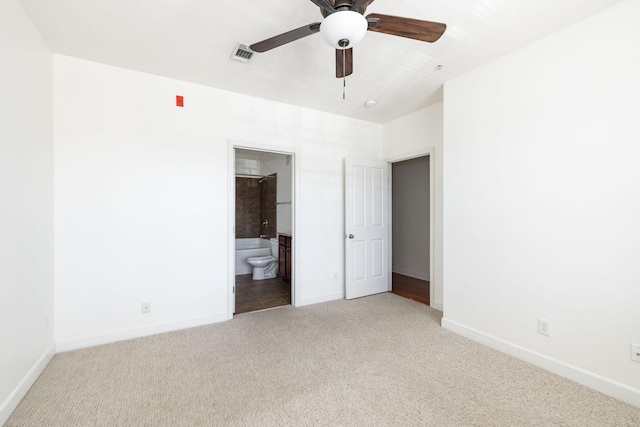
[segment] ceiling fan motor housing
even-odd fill
[[[360,13],[348,10],[341,10],[330,15],[325,18],[320,27],[320,31],[325,41],[332,47],[336,49],[347,49],[351,48],[363,39],[368,27],[367,19]]]
[[[321,7],[321,13],[325,18],[336,11],[349,10],[357,12],[363,15],[366,11],[367,7],[363,6],[353,8],[354,0],[336,0],[334,6],[335,11],[328,10]]]

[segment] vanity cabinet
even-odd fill
[[[278,239],[278,274],[283,278],[285,282],[290,283],[291,279],[292,261],[292,249],[291,236],[285,235],[279,235]]]

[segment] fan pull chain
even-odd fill
[[[347,99],[346,98],[346,49],[349,44],[350,43],[348,39],[343,39],[339,40],[338,45],[342,50],[343,54],[342,53],[343,59],[342,57],[343,79],[343,100]],[[337,55],[336,60],[338,57]]]
[[[343,53],[343,100],[347,99],[346,98],[346,49],[342,49]]]

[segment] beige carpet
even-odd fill
[[[227,322],[56,355],[5,425],[10,426],[272,426],[340,426],[640,426],[640,410],[446,331],[439,326],[440,312],[390,293],[351,301],[339,301],[299,308],[288,307],[239,315]]]

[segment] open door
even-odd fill
[[[390,163],[350,159],[345,159],[345,252],[346,298],[350,299],[390,291],[391,287],[389,247],[390,225]]]

